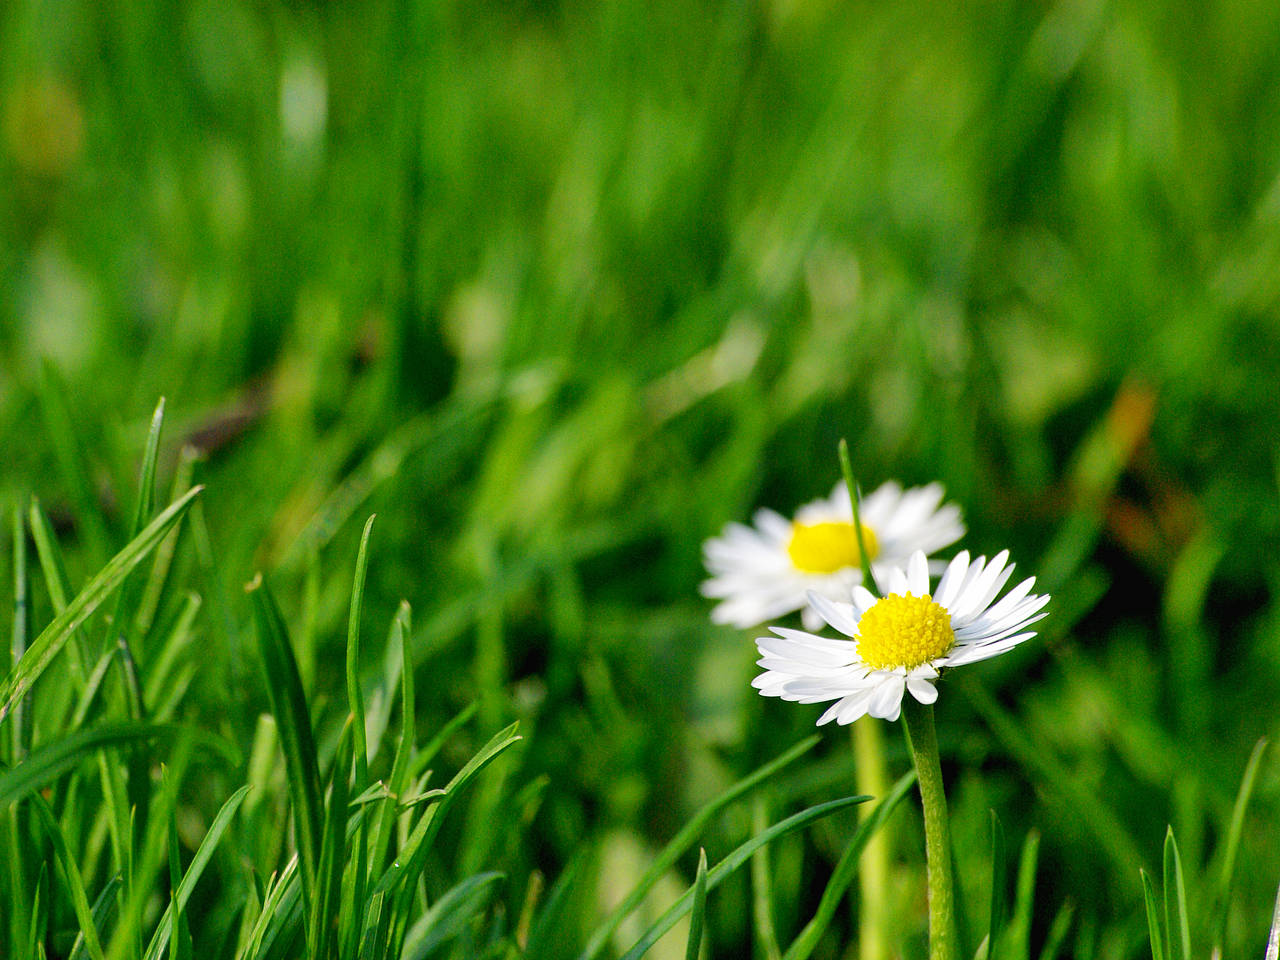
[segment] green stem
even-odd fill
[[[886,891],[888,887],[889,855],[888,823],[872,834],[863,852],[858,873],[860,890],[859,901],[859,960],[885,960],[888,955],[886,931],[888,927]],[[857,792],[881,798],[888,793],[888,784],[881,721],[865,715],[853,723],[853,743]],[[874,813],[867,809],[860,818],[865,819]]]
[[[926,842],[930,943],[929,960],[956,960],[958,953],[954,921],[955,916],[948,814],[937,744],[932,705],[919,704],[909,694],[904,696],[902,719],[916,770],[922,803]]]

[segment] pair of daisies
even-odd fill
[[[800,610],[806,631],[770,626],[773,635],[756,639],[764,672],[752,681],[761,694],[803,703],[833,702],[817,722],[847,724],[865,714],[896,721],[905,692],[926,705],[937,700],[935,681],[943,669],[1000,655],[1035,634],[1025,628],[1044,616],[1049,597],[1030,593],[1034,578],[1023,581],[997,601],[1014,568],[1005,550],[989,560],[961,551],[948,564],[928,557],[955,542],[966,532],[958,506],[943,503],[943,490],[938,484],[904,490],[890,481],[860,500],[861,542],[857,536],[849,490],[840,483],[829,497],[801,506],[792,522],[767,509],[756,513],[753,527],[735,523],[704,545],[704,559],[711,576],[702,586],[703,594],[719,600],[711,619],[746,629]],[[874,595],[863,582],[862,548],[880,594]],[[824,623],[845,636],[839,640],[816,635]],[[942,575],[931,593],[931,573]]]

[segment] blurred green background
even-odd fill
[[[473,809],[458,856],[557,875],[580,848],[597,850],[600,898],[623,879],[622,853],[661,844],[707,796],[807,733],[819,709],[763,701],[751,690],[753,635],[712,627],[698,590],[701,541],[762,504],[787,512],[835,482],[837,439],[847,436],[862,483],[942,481],[965,510],[975,553],[1004,548],[1056,598],[1040,639],[946,684],[937,712],[962,864],[986,858],[987,808],[997,809],[1011,838],[1042,831],[1037,937],[1064,899],[1075,903],[1075,956],[1142,956],[1146,948],[1137,867],[1157,868],[1166,823],[1177,829],[1201,923],[1240,774],[1256,739],[1280,733],[1280,510],[1280,20],[1266,4],[986,1],[920,5],[815,1],[550,3],[7,0],[0,18],[0,498],[12,507],[37,494],[55,519],[79,583],[124,542],[147,420],[159,395],[169,400],[162,483],[190,468],[202,483],[210,542],[187,551],[206,641],[184,713],[244,745],[265,702],[240,585],[265,568],[300,636],[303,671],[330,739],[339,721],[346,605],[360,524],[376,511],[366,626],[369,669],[379,668],[382,631],[401,597],[413,603],[422,730],[480,699],[477,743],[514,718],[528,738],[498,793]],[[1280,871],[1280,769],[1267,764],[1246,834],[1229,942],[1258,955]],[[844,820],[776,850],[779,929],[804,921],[842,843]],[[774,792],[773,810],[853,792],[846,734],[827,730],[815,765]],[[906,942],[919,940],[919,841],[910,811],[895,838],[895,893]],[[716,955],[744,957],[751,936],[745,880],[716,892],[709,921]],[[492,804],[542,777],[551,784],[509,833]],[[886,728],[894,771],[906,764],[895,728]],[[197,809],[224,800],[214,779]]]

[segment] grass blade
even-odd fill
[[[1166,930],[1168,934],[1170,960],[1190,960],[1191,950],[1185,886],[1180,856],[1171,826],[1166,833],[1163,863],[1164,880],[1163,887]]]
[[[55,739],[33,751],[20,765],[0,771],[0,808],[35,793],[62,774],[74,768],[83,760],[103,747],[132,745],[172,733],[175,728],[131,721],[121,721],[79,730],[63,738]]]
[[[222,806],[212,822],[179,883],[174,901],[179,908],[185,908],[198,882],[228,826],[249,792],[250,786],[246,785],[239,788]],[[172,927],[172,905],[161,918],[144,954],[145,960],[157,960],[168,945]]]
[[[591,960],[599,954],[622,921],[641,903],[652,887],[671,867],[681,855],[695,843],[711,820],[735,800],[772,776],[815,746],[820,738],[812,735],[735,784],[703,806],[666,845],[630,893],[593,932],[578,960]]]
[[[346,862],[346,839],[353,745],[353,720],[349,717],[340,737],[331,775],[330,793],[323,828],[316,882],[316,895],[311,903],[308,927],[308,940],[310,955],[318,960],[328,960],[332,952],[331,945],[337,932],[338,909],[343,869]]]
[[[494,892],[494,887],[504,879],[504,875],[496,872],[488,872],[469,877],[445,893],[418,921],[406,936],[404,948],[400,955],[401,960],[423,960],[443,944],[458,936],[470,920],[483,909]]]
[[[1006,881],[1005,844],[1003,828],[995,810],[990,810],[991,839],[991,891],[986,956],[990,960],[994,960],[997,954],[997,945],[1004,919],[1006,906]]]
[[[866,796],[854,796],[826,802],[807,809],[777,824],[742,844],[711,870],[707,877],[707,891],[715,889],[723,880],[748,860],[756,849],[782,836],[799,829],[816,820],[871,798]],[[657,919],[634,946],[623,955],[622,960],[638,960],[663,935],[692,908],[694,893],[691,889]]]
[[[104,934],[108,917],[115,906],[115,897],[122,885],[122,878],[117,874],[111,878],[99,893],[92,907],[92,913],[94,924],[100,939]],[[79,960],[83,957],[85,950],[83,935],[78,934],[68,960]]]
[[[99,937],[80,873],[75,860],[69,849],[64,836],[47,802],[38,795],[32,795],[31,801],[54,848],[55,855],[62,870],[72,904],[85,944],[85,948],[92,960],[105,960],[102,944]]]
[[[1039,955],[1039,960],[1055,960],[1070,928],[1074,913],[1074,905],[1068,901],[1063,903],[1055,915],[1052,921],[1042,949]]]
[[[780,960],[781,953],[777,940],[773,916],[775,900],[768,846],[759,848],[752,857],[751,870],[752,910],[756,941],[764,960]],[[752,800],[751,809],[752,831],[758,833],[768,828],[769,815],[764,797],[758,794]]]
[[[177,893],[182,877],[179,854],[179,844],[175,820],[172,812],[169,819],[169,840],[168,849],[170,888],[170,896],[169,909],[172,920],[173,934],[171,939],[170,960],[187,960],[192,956],[193,946],[186,916],[183,910],[183,904],[178,900]]]
[[[31,644],[0,690],[0,720],[4,719],[18,700],[23,697],[81,623],[90,616],[141,560],[147,556],[182,517],[203,488],[197,485],[171,505],[115,556],[105,566]]]
[[[318,762],[309,713],[296,662],[284,622],[264,579],[259,574],[247,587],[254,601],[254,612],[260,651],[269,698],[277,724],[279,740],[285,759],[296,833],[304,900],[309,903],[315,894],[321,833],[322,811]]]
[[[784,960],[807,960],[834,917],[842,897],[856,875],[860,858],[870,839],[883,825],[915,783],[916,773],[912,770],[902,776],[880,802],[870,816],[861,823],[846,847],[824,891],[814,915],[784,955]]]
[[[1139,869],[1148,922],[1149,936],[1153,960],[1165,960],[1165,939],[1160,909],[1157,903],[1157,899],[1150,879],[1145,870]]]
[[[705,848],[699,848],[699,859],[694,888],[694,897],[691,915],[689,935],[686,948],[686,960],[697,960],[701,952],[707,893],[707,861]]]
[[[397,804],[411,782],[411,764],[416,736],[415,701],[413,674],[408,645],[410,633],[410,609],[407,602],[402,602],[393,621],[390,643],[398,649],[401,660],[400,676],[401,690],[401,732],[387,785],[391,795],[379,811],[371,854],[375,869],[380,869],[387,855],[397,813]]]
[[[1267,746],[1267,741],[1264,737],[1257,742],[1248,761],[1235,802],[1225,843],[1222,869],[1219,877],[1216,902],[1217,915],[1214,924],[1212,957],[1221,957],[1231,903],[1231,894],[1234,881],[1236,863],[1246,810],[1253,792],[1261,762]]]
[[[20,662],[27,647],[29,605],[25,525],[20,507],[15,509],[12,515],[14,605],[12,623],[10,668]],[[10,763],[17,763],[23,755],[26,745],[26,736],[24,710],[20,703],[11,720],[8,758]]]

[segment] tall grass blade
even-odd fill
[[[1158,904],[1151,880],[1144,869],[1139,869],[1146,910],[1151,950],[1153,960],[1165,960],[1166,956],[1164,926],[1161,910]]]
[[[691,913],[689,933],[686,948],[686,960],[698,960],[701,951],[706,908],[707,886],[707,861],[705,848],[699,848],[699,859],[695,881],[693,905]]]
[[[997,948],[1004,920],[1006,905],[1006,897],[1007,869],[1005,861],[1005,845],[1003,827],[995,811],[991,809],[990,814],[991,842],[991,887],[988,932],[986,940],[986,959],[993,960],[997,955]]]
[[[769,778],[815,746],[820,737],[810,736],[733,785],[703,806],[677,833],[660,852],[635,886],[627,896],[594,931],[578,960],[593,960],[604,948],[609,939],[620,924],[644,899],[654,884],[667,872],[680,856],[696,842],[710,821],[735,800]]]
[[[65,838],[47,802],[40,795],[33,795],[30,799],[54,848],[55,856],[62,870],[67,889],[85,944],[85,948],[92,960],[106,960],[77,863],[69,848]]]
[[[174,902],[180,909],[185,908],[197,884],[224,834],[249,792],[249,785],[241,787],[222,805],[201,842],[178,885]],[[161,918],[144,954],[144,960],[158,960],[168,945],[172,927],[172,905]]]
[[[847,845],[823,893],[814,915],[784,954],[784,960],[806,960],[815,948],[836,914],[841,899],[856,875],[860,858],[869,841],[884,824],[915,783],[916,772],[912,770],[900,777],[871,814],[862,822]]]
[[[742,844],[713,868],[707,876],[706,886],[708,892],[714,889],[728,876],[745,863],[760,846],[801,828],[816,820],[872,798],[865,796],[855,796],[826,802],[807,809],[784,820]],[[691,888],[655,921],[635,944],[623,955],[622,960],[637,960],[692,908],[694,892]]]
[[[296,662],[283,619],[264,579],[259,575],[249,585],[266,685],[285,760],[300,862],[303,897],[308,904],[315,895],[323,818],[318,761],[309,712]]]
[[[334,952],[343,869],[346,864],[346,846],[352,760],[354,722],[349,716],[341,734],[332,770],[328,804],[324,820],[316,882],[316,894],[311,904],[308,928],[308,940],[310,955],[318,960],[327,960]]]
[[[182,517],[203,488],[197,485],[157,517],[104,567],[32,643],[0,689],[0,721],[6,716],[40,676],[80,624],[91,615],[139,562],[147,556]]]
[[[117,874],[111,878],[99,893],[92,907],[92,913],[95,927],[101,939],[105,933],[108,918],[116,905],[116,895],[122,886],[122,878]],[[78,934],[68,960],[82,960],[85,950],[83,934]]]
[[[19,663],[27,648],[29,605],[27,563],[26,534],[21,508],[15,508],[12,515],[13,584],[14,596],[9,668]],[[25,752],[27,741],[24,708],[20,703],[11,719],[9,740],[7,756],[11,764],[19,761]]]
[[[1166,833],[1163,861],[1163,887],[1165,918],[1170,960],[1190,960],[1191,950],[1186,894],[1181,859],[1171,826]]]
[[[752,911],[757,947],[764,960],[780,960],[781,952],[777,939],[773,916],[775,897],[773,886],[773,872],[770,865],[769,848],[765,846],[756,851],[751,860],[751,875]],[[752,832],[757,833],[767,829],[770,820],[765,798],[758,794],[752,798],[751,809]],[[705,849],[701,854],[705,859]]]
[[[1254,789],[1262,759],[1268,743],[1263,737],[1255,745],[1246,766],[1236,798],[1225,842],[1222,867],[1218,880],[1216,895],[1216,915],[1213,927],[1213,940],[1212,957],[1221,957],[1231,903],[1231,897],[1235,874],[1235,868],[1246,811]]]
[[[401,731],[387,785],[391,795],[378,812],[371,855],[375,871],[385,862],[397,814],[397,805],[411,783],[411,767],[416,736],[415,696],[409,646],[410,626],[410,609],[407,602],[402,602],[394,618],[390,642],[398,649],[401,660],[400,676],[401,694]]]

